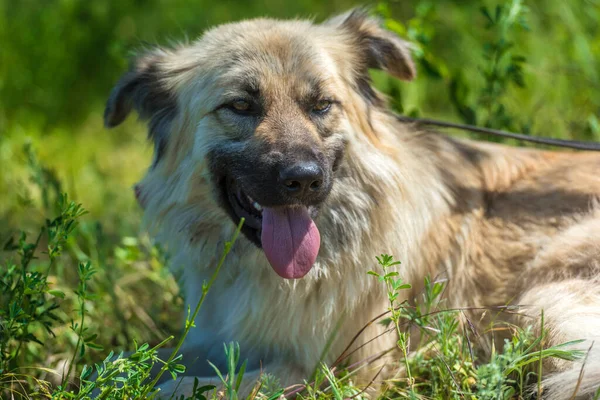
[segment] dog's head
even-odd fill
[[[201,223],[237,224],[243,216],[245,222],[242,231],[246,238],[263,249],[274,270],[285,279],[303,277],[315,262],[320,244],[320,235],[314,219],[327,199],[343,159],[348,139],[357,131],[357,125],[370,125],[366,115],[370,106],[379,106],[380,98],[370,85],[368,68],[377,68],[403,79],[412,79],[415,73],[408,45],[362,11],[354,11],[317,25],[307,21],[279,21],[262,19],[224,25],[208,31],[195,43],[170,50],[153,49],[136,58],[130,71],[123,76],[112,92],[105,111],[105,122],[108,127],[116,126],[124,120],[132,108],[149,121],[149,134],[155,145],[154,162],[148,173],[161,186],[163,202],[172,202],[174,192],[181,194],[175,201],[200,202],[205,217]],[[141,189],[140,198],[152,196]],[[225,213],[230,220],[222,220]]]

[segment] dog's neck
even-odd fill
[[[355,200],[353,205],[344,207],[354,210],[354,221],[347,221],[346,226],[354,226],[362,222],[370,227],[362,230],[367,236],[355,240],[356,249],[361,249],[364,255],[359,263],[369,263],[357,269],[364,273],[374,263],[374,256],[386,252],[402,262],[406,280],[422,282],[423,274],[437,275],[444,272],[449,278],[462,255],[451,253],[463,248],[452,244],[472,234],[471,227],[474,220],[484,218],[491,199],[498,193],[502,193],[534,169],[545,163],[549,156],[539,151],[453,138],[437,133],[417,130],[412,126],[399,122],[394,115],[384,112],[371,113],[371,123],[379,141],[375,143],[369,140],[351,140],[352,147],[348,149],[348,177],[341,178],[347,182],[337,185],[336,197]],[[369,243],[394,243],[393,249],[370,248]]]

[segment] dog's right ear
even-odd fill
[[[155,50],[138,56],[133,59],[129,71],[122,76],[111,92],[105,108],[104,117],[105,126],[109,128],[114,127],[122,123],[133,108],[137,111],[141,119],[147,119],[158,113],[162,113],[173,106],[173,97],[170,89],[166,85],[165,75],[160,68],[167,54],[161,50]]]
[[[117,126],[122,123],[134,108],[142,120],[149,120],[149,131],[148,136],[155,142],[156,161],[158,161],[166,145],[170,123],[176,112],[176,102],[173,88],[169,86],[168,75],[162,67],[168,54],[162,50],[155,50],[135,57],[128,72],[124,74],[112,90],[106,105],[104,116],[104,123],[106,127],[111,128]]]

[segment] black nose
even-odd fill
[[[299,162],[280,171],[280,182],[288,193],[289,194],[296,197],[301,197],[316,193],[320,191],[323,185],[323,171],[319,165],[315,162],[312,161],[308,162]]]

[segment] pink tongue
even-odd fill
[[[315,224],[308,214],[307,207],[292,208],[288,207],[276,209],[264,207],[262,214],[262,231],[261,236],[262,246],[268,260],[277,274],[286,279],[296,279],[301,278],[308,273],[315,261],[320,247],[320,234]]]

